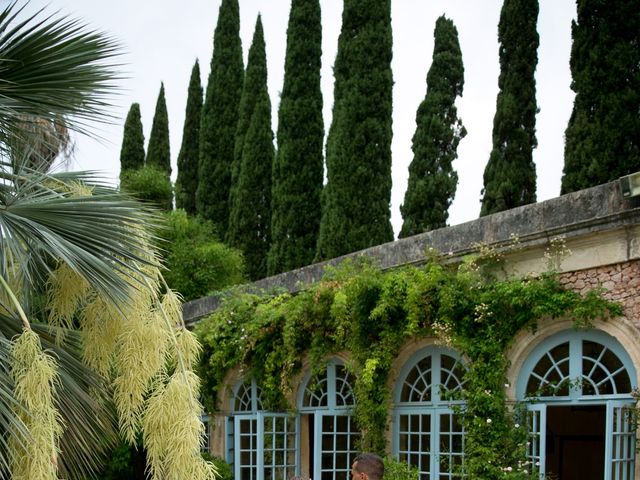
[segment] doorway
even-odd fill
[[[606,410],[605,405],[573,406],[549,406],[547,410],[546,435],[546,462],[545,466],[547,477],[560,480],[601,480],[604,474],[605,464],[605,438]]]

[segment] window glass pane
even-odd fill
[[[605,395],[627,393],[631,393],[631,384],[629,376],[621,361],[613,351],[601,344],[591,341],[582,341],[583,352],[582,367],[582,395]]]
[[[451,397],[455,392],[459,392],[462,388],[464,383],[463,377],[466,372],[464,365],[458,360],[446,354],[441,354],[441,369],[440,373],[441,391],[441,397],[446,398]]]
[[[528,380],[526,391],[527,396],[565,396],[569,395],[570,384],[569,371],[569,342],[565,342],[553,348],[545,353],[535,366]]]
[[[327,387],[328,378],[327,380],[326,370],[323,374],[317,375],[310,380],[306,386],[304,395],[303,406],[310,407],[328,407],[328,385]]]
[[[336,365],[335,370],[336,368],[336,399],[335,403],[337,407],[347,406],[351,406],[355,405],[355,399],[352,386],[354,383],[354,377],[348,373],[345,367],[341,365]]]
[[[413,367],[405,378],[400,399],[401,402],[427,402],[431,401],[432,368],[432,359],[430,355],[421,360]]]
[[[251,382],[241,385],[235,397],[235,412],[248,412],[252,410],[251,393]]]

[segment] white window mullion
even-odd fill
[[[264,480],[264,453],[265,449],[264,440],[265,435],[264,432],[264,414],[261,412],[257,412],[256,443],[257,450],[256,469],[256,480]]]
[[[527,456],[531,464],[531,472],[538,472],[541,479],[544,478],[546,471],[545,465],[546,461],[546,404],[541,403],[539,404],[531,404],[527,405],[528,427],[529,431],[528,435]]]
[[[436,479],[440,478],[439,471],[439,457],[440,449],[439,442],[440,438],[439,434],[440,430],[440,421],[441,421],[439,412],[434,411],[431,415],[431,428],[430,447],[431,451],[430,458],[430,466],[431,478]]]
[[[609,400],[606,407],[605,456],[605,465],[604,480],[630,480],[634,479],[635,459],[635,435],[634,402],[630,400]]]

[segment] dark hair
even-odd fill
[[[380,456],[372,453],[362,453],[354,459],[355,468],[358,472],[366,474],[369,478],[369,480],[382,480],[384,473],[384,463]]]

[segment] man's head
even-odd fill
[[[352,465],[352,480],[382,480],[384,473],[384,465],[382,460],[378,455],[371,453],[363,453],[356,457]]]

